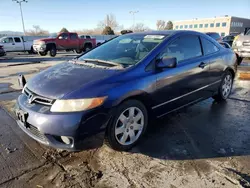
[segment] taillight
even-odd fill
[[[3,46],[0,46],[0,49],[3,49]]]

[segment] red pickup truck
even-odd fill
[[[57,50],[75,50],[77,54],[78,53],[83,53],[81,52],[87,51],[96,46],[96,39],[89,38],[83,39],[79,38],[77,33],[73,33],[70,32],[66,33],[61,33],[55,38],[45,38],[37,40],[34,40],[33,45],[33,47],[34,51],[38,52],[39,55],[44,56],[49,52],[50,56],[54,57],[57,53]]]

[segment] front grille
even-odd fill
[[[250,42],[243,42],[243,46],[250,46]]]
[[[23,92],[27,97],[29,103],[37,103],[49,106],[51,106],[53,102],[53,99],[51,99],[44,97],[38,95],[29,90],[26,86],[23,91]]]
[[[27,129],[26,127],[27,132],[28,132],[40,139],[44,141],[46,140],[46,138],[44,134],[40,132],[37,128],[32,125],[28,123],[27,124]]]

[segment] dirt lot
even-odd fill
[[[18,73],[22,72],[28,78],[40,71],[54,64],[61,63],[64,58],[68,59],[75,56],[71,54],[61,54],[55,58],[46,57],[42,59],[37,56],[27,57],[23,55],[10,54],[8,58],[0,59],[0,161],[0,187],[84,187],[120,187],[124,188],[137,187],[162,187],[166,188],[193,187],[223,187],[227,188],[234,187],[250,187],[250,83],[249,79],[239,79],[241,73],[249,74],[250,61],[245,61],[239,69],[232,94],[226,103],[219,104],[210,99],[197,104],[189,108],[183,109],[164,118],[152,123],[146,135],[139,145],[134,148],[129,152],[116,152],[104,145],[100,148],[74,153],[56,150],[43,146],[30,138],[19,129],[12,116],[14,100],[21,92],[16,80]]]

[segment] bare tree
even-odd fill
[[[135,26],[131,28],[131,30],[134,29],[134,32],[141,32],[150,30],[150,28],[144,25],[146,24],[142,23],[138,23],[136,24],[135,25]]]
[[[157,28],[157,30],[164,30],[166,26],[166,22],[163,20],[157,20],[156,24]]]
[[[36,36],[38,36],[49,35],[49,31],[41,29],[39,25],[33,25],[33,29],[31,29],[27,31],[26,32],[27,35]]]
[[[104,29],[106,26],[110,27],[115,30],[119,28],[119,25],[117,21],[116,20],[115,16],[112,14],[107,14],[104,20],[99,22],[98,27]]]

